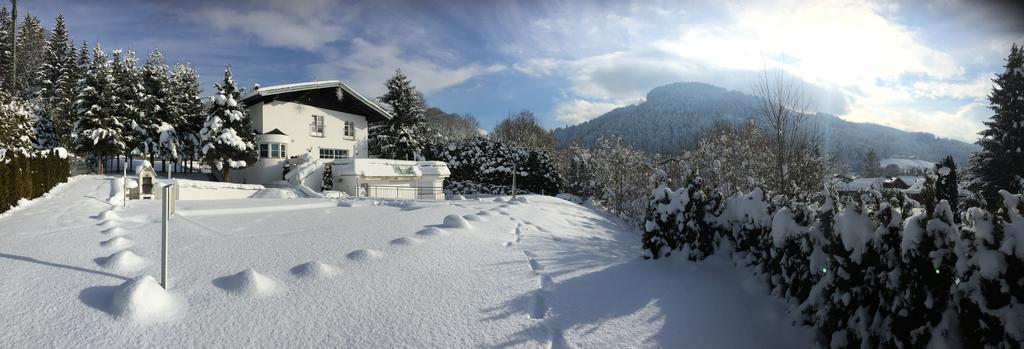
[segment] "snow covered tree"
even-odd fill
[[[16,97],[12,97],[5,93],[0,92],[0,160],[8,159],[15,153],[25,153],[33,149],[32,135],[33,131],[33,120],[31,107],[21,99]]]
[[[53,121],[53,125],[62,145],[70,147],[72,128],[76,118],[74,103],[76,95],[75,89],[79,76],[76,60],[78,56],[74,47],[70,44],[63,14],[59,13],[49,39],[46,43],[44,61],[37,72],[40,88],[38,96],[43,108]]]
[[[431,132],[430,145],[443,145],[447,146],[450,142],[460,142],[481,136],[482,131],[476,118],[470,114],[447,113],[440,109],[435,107],[430,107],[425,110],[425,118]]]
[[[641,217],[645,211],[650,191],[649,182],[650,166],[647,162],[647,156],[642,152],[626,144],[621,137],[600,137],[591,153],[594,155],[595,171],[595,177],[599,187],[603,189],[599,199],[612,210],[621,216],[628,217]]]
[[[903,224],[903,214],[900,209],[902,199],[894,197],[889,197],[887,202],[881,203],[875,216],[878,225],[874,233],[872,243],[874,247],[873,252],[878,260],[877,268],[872,272],[866,273],[864,283],[864,290],[868,293],[867,297],[875,302],[875,308],[867,314],[873,317],[870,329],[869,344],[879,346],[883,343],[894,343],[891,331],[897,295],[901,292],[898,276],[903,274],[903,265],[901,257],[901,235]]]
[[[424,115],[425,106],[422,97],[416,90],[409,79],[400,70],[396,70],[395,74],[386,82],[387,92],[377,100],[389,106],[391,113],[391,118],[370,127],[370,136],[369,145],[371,153],[381,158],[408,160],[420,159],[428,143],[430,135]]]
[[[737,190],[748,191],[766,184],[767,174],[771,168],[771,163],[764,153],[767,143],[767,138],[764,131],[752,120],[738,124],[717,121],[711,128],[701,132],[695,140],[692,148],[681,155],[680,159],[699,172],[708,187],[717,188],[726,193],[731,193]]]
[[[141,78],[137,65],[137,59],[132,51],[123,52],[115,49],[112,53],[111,71],[115,82],[113,86],[112,96],[111,115],[120,121],[122,126],[120,136],[125,145],[124,154],[126,159],[131,158],[131,154],[144,154],[145,145],[146,129],[140,127],[140,123],[146,118],[141,107],[144,92],[140,84]]]
[[[54,126],[50,115],[37,103],[30,103],[32,111],[32,131],[31,133],[34,147],[38,150],[52,149],[61,146],[60,140]]]
[[[18,29],[17,46],[18,81],[16,82],[18,89],[18,95],[26,99],[36,96],[40,88],[40,81],[39,77],[36,73],[45,60],[46,52],[46,30],[41,24],[38,18],[27,13]]]
[[[593,159],[593,156],[588,149],[575,144],[573,144],[565,150],[568,163],[565,175],[565,191],[570,194],[583,198],[588,198],[595,197],[599,194],[599,190],[595,176],[596,166]]]
[[[113,111],[115,90],[115,83],[110,63],[106,55],[97,44],[93,51],[93,55],[89,69],[83,78],[79,81],[78,88],[79,93],[75,105],[78,117],[74,129],[74,140],[75,148],[79,153],[92,155],[97,162],[97,173],[104,173],[103,159],[110,156],[123,153],[125,149],[121,134],[123,130],[123,124]]]
[[[12,51],[13,25],[12,27],[11,15],[6,5],[0,6],[0,89],[2,89],[8,94],[8,98],[15,93],[11,77],[11,68],[13,64]]]
[[[200,132],[202,145],[201,150],[205,161],[222,173],[220,178],[224,181],[229,181],[229,171],[233,168],[243,168],[254,162],[258,157],[255,141],[256,137],[252,122],[243,105],[239,102],[241,90],[237,88],[229,68],[225,68],[223,81],[215,86],[217,93],[213,98],[213,102],[208,111],[204,125]]]
[[[139,127],[145,131],[145,136],[142,145],[145,155],[149,156],[151,162],[164,151],[160,143],[162,125],[166,123],[170,124],[168,115],[169,93],[169,70],[162,53],[158,50],[153,50],[148,55],[142,68],[141,83],[143,90],[143,95],[141,107],[144,116],[139,122]]]
[[[1013,192],[1024,192],[1024,133],[1024,49],[1014,43],[1007,58],[1004,72],[996,75],[995,84],[989,96],[989,107],[995,113],[985,124],[988,128],[980,132],[981,137],[977,143],[982,149],[973,155],[970,161],[970,169],[974,177],[971,181],[971,190],[980,191],[988,205],[995,209],[1001,201],[997,191],[1003,189]]]
[[[870,149],[866,155],[860,168],[860,177],[878,177],[882,175],[882,170],[880,166],[880,162],[877,154],[874,149]]]
[[[178,64],[174,66],[170,82],[170,91],[169,116],[175,129],[181,160],[192,160],[197,158],[200,141],[199,133],[205,119],[202,102],[199,95],[200,91],[198,72],[189,64]]]
[[[333,183],[332,164],[328,163],[324,164],[324,168],[322,172],[322,178],[321,189],[322,191],[333,190]]]
[[[951,156],[946,156],[940,163],[936,164],[936,190],[935,194],[938,201],[945,200],[950,204],[950,209],[954,214],[955,222],[960,223],[959,213],[959,188],[958,179],[955,162]]]

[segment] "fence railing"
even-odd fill
[[[389,199],[420,200],[445,200],[449,199],[441,187],[412,187],[390,186],[376,186],[362,185],[359,189],[359,196],[363,197]]]

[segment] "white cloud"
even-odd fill
[[[962,105],[952,112],[939,110],[923,111],[886,105],[873,104],[867,100],[852,104],[850,113],[844,116],[844,119],[859,122],[870,122],[889,126],[909,131],[920,131],[929,132],[939,136],[951,138],[970,143],[977,141],[977,133],[985,127],[981,122],[989,116],[990,112],[985,104],[977,102],[970,102]]]
[[[627,103],[618,104],[614,103],[596,102],[592,102],[580,99],[568,101],[562,102],[556,106],[554,111],[556,119],[571,124],[576,124],[593,119],[615,108],[622,106]]]
[[[189,13],[194,20],[211,26],[225,32],[236,32],[254,36],[259,43],[266,46],[301,49],[311,51],[322,49],[325,45],[343,39],[345,32],[344,27],[347,21],[355,14],[351,11],[340,12],[323,10],[334,7],[330,0],[307,0],[300,4],[290,1],[258,1],[254,4],[238,6],[218,7],[208,6]]]
[[[981,77],[973,81],[963,82],[927,81],[913,83],[913,89],[918,95],[931,98],[941,98],[945,97],[959,99],[969,99],[980,100],[985,99],[992,88],[993,83],[990,78]]]
[[[368,96],[377,96],[384,92],[384,82],[399,68],[409,77],[420,92],[428,94],[450,86],[456,85],[476,76],[499,72],[507,68],[499,64],[487,65],[473,64],[448,67],[427,59],[410,56],[397,46],[372,43],[356,37],[352,42],[349,51],[343,53],[336,50],[327,50],[324,62],[312,65],[310,69],[316,78],[323,80],[340,78]]]

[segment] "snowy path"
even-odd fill
[[[781,306],[756,283],[719,258],[696,265],[682,261],[640,261],[639,237],[621,223],[585,208],[551,197],[527,196],[521,202],[483,201],[380,203],[369,201],[313,199],[251,199],[180,202],[171,232],[171,301],[157,313],[131,317],[118,312],[118,285],[145,273],[159,279],[159,208],[156,202],[134,202],[122,209],[106,204],[113,188],[110,177],[86,176],[56,190],[53,196],[0,219],[0,325],[0,347],[150,347],[499,347],[560,348],[685,347],[704,348],[811,347],[811,330],[789,326]]]

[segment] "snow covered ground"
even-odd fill
[[[110,205],[120,183],[112,177],[81,176],[42,199],[0,219],[0,333],[0,347],[440,347],[544,347],[617,348],[634,347],[709,348],[812,347],[813,329],[791,326],[781,304],[745,272],[736,270],[724,256],[694,264],[678,259],[647,261],[640,259],[639,235],[625,224],[584,207],[553,197],[527,196],[509,203],[502,198],[443,202],[376,202],[372,200],[281,198],[179,201],[170,236],[170,289],[165,293],[159,286],[159,202],[134,200],[125,208]]]

